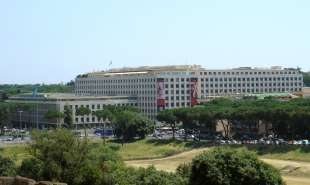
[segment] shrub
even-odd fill
[[[21,166],[19,170],[19,175],[24,176],[22,177],[27,177],[32,179],[39,180],[42,167],[42,162],[35,158],[31,158],[23,160]]]
[[[14,176],[16,172],[15,166],[13,161],[11,159],[4,157],[3,158],[0,154],[0,176]]]
[[[206,152],[193,159],[190,178],[189,185],[200,185],[204,184],[221,185],[248,185],[249,183],[252,185],[282,185],[284,184],[278,171],[272,167],[259,160],[255,154],[244,149],[235,150],[227,148],[217,148],[212,151]]]
[[[180,165],[179,165],[177,169],[176,168],[176,173],[181,176],[187,179],[189,179],[191,174],[191,163],[184,163]]]
[[[115,177],[113,180],[113,184],[126,185],[179,185],[186,185],[188,181],[177,174],[160,171],[157,171],[154,167],[150,167],[145,169],[143,168],[136,169],[132,168],[124,168],[117,171],[118,172],[113,175]]]

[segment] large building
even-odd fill
[[[200,102],[214,97],[225,96],[240,96],[250,94],[273,93],[297,93],[302,91],[303,83],[302,75],[298,69],[277,67],[265,68],[257,68],[243,67],[234,69],[222,70],[213,70],[205,69],[198,65],[183,65],[181,66],[141,67],[137,68],[131,68],[113,69],[106,71],[90,73],[78,76],[75,81],[75,94],[83,96],[124,96],[135,97],[137,100],[137,105],[143,113],[151,118],[155,118],[158,110],[165,109],[193,106]]]
[[[59,120],[56,119],[52,120],[46,119],[45,116],[48,111],[55,111],[64,112],[64,107],[67,106],[72,109],[73,115],[73,124],[78,128],[82,127],[85,124],[93,127],[100,126],[100,120],[95,116],[91,114],[86,116],[79,116],[75,114],[77,109],[81,107],[85,107],[89,108],[92,112],[98,110],[103,109],[106,105],[123,106],[137,106],[135,97],[121,96],[77,96],[73,94],[67,94],[55,93],[51,94],[38,94],[37,95],[27,94],[15,96],[9,98],[8,102],[13,102],[17,104],[24,104],[28,105],[27,107],[21,106],[22,108],[16,110],[11,117],[12,126],[16,128],[20,127],[27,128],[43,128],[54,127],[58,124]]]

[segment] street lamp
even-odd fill
[[[19,129],[20,135],[21,136],[22,123],[21,116],[23,112],[24,111],[19,110],[21,111],[17,111],[19,112],[19,125],[20,131]]]

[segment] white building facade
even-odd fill
[[[97,72],[80,75],[75,79],[75,94],[83,96],[89,95],[96,96],[128,96],[137,98],[137,106],[143,113],[151,118],[155,118],[158,110],[182,107],[186,107],[196,105],[200,100],[204,100],[211,97],[224,96],[230,96],[266,93],[277,93],[282,92],[293,93],[302,92],[303,80],[302,75],[298,69],[275,67],[266,69],[245,67],[241,68],[224,70],[210,70],[202,68],[198,65],[186,65],[182,66],[170,66],[114,69],[104,72]]]
[[[30,106],[30,108],[26,109],[17,110],[12,114],[11,119],[12,124],[17,128],[20,124],[24,128],[40,128],[55,127],[60,120],[55,119],[51,120],[45,118],[45,114],[49,111],[55,111],[64,112],[65,106],[68,106],[72,111],[73,124],[78,128],[82,128],[84,124],[90,127],[97,127],[101,125],[102,120],[100,120],[94,115],[92,113],[88,115],[82,116],[77,115],[76,112],[80,107],[85,107],[89,109],[93,112],[104,109],[105,107],[110,105],[115,106],[129,106],[136,107],[137,105],[135,97],[121,96],[76,96],[72,94],[46,93],[48,94],[39,94],[35,96],[28,94],[10,97],[9,102],[20,104],[25,104]]]

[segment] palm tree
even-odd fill
[[[87,136],[86,127],[85,120],[85,116],[87,116],[91,114],[91,110],[89,108],[85,107],[81,107],[76,110],[76,115],[81,116],[83,116],[83,124],[85,137]]]
[[[45,113],[45,118],[49,120],[57,119],[56,120],[57,127],[61,127],[62,123],[63,123],[64,113],[59,111],[50,110]]]
[[[108,109],[104,109],[102,110],[98,110],[93,112],[93,116],[94,114],[97,118],[103,125],[102,124],[103,130],[104,131],[104,128],[105,130],[107,119],[109,122],[113,122],[112,121],[114,117],[113,113],[109,110]],[[105,144],[105,137],[103,134],[102,139],[103,137],[103,141]],[[102,133],[104,134],[104,132]]]

